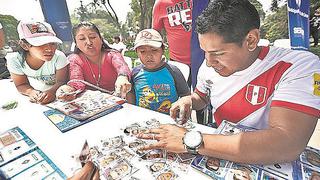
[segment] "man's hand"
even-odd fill
[[[179,99],[179,100],[172,104],[172,105],[170,109],[170,116],[177,121],[178,124],[182,124],[186,123],[189,118],[191,117],[192,103],[191,96],[186,96]]]
[[[179,127],[175,125],[165,124],[167,125],[161,125],[159,128],[155,129],[150,129],[143,133],[138,134],[137,137],[143,139],[155,140],[159,141],[153,144],[147,145],[141,148],[140,149],[140,150],[159,149],[164,149],[170,151],[170,152],[179,153],[187,152],[184,146],[183,142],[183,138],[187,130],[183,128]]]
[[[70,178],[67,179],[69,180],[98,180],[100,179],[99,170],[92,162],[88,161],[80,171],[75,174]]]

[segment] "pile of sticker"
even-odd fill
[[[150,143],[155,143],[155,140],[143,140],[136,138],[137,134],[151,128],[156,128],[160,126],[160,121],[154,119],[142,122],[131,124],[123,129],[124,135],[114,137],[101,140],[97,146],[90,147],[86,144],[83,150],[83,152],[79,159],[84,162],[89,160],[95,163],[100,168],[100,178],[103,179],[113,180],[118,179],[144,179],[149,176],[141,177],[133,175],[142,168],[147,168],[150,176],[156,179],[162,179],[166,180],[177,179],[180,173],[187,173],[191,163],[195,157],[195,155],[185,153],[181,154],[177,154],[158,149],[146,151],[139,151],[140,147],[144,146]]]

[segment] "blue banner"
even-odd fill
[[[192,85],[193,89],[195,88],[197,81],[197,77],[198,71],[205,57],[204,56],[204,52],[200,47],[198,38],[198,34],[195,32],[196,22],[197,17],[201,14],[201,13],[208,5],[209,0],[193,0],[192,17],[192,29],[191,48],[191,69],[192,81]]]
[[[44,17],[46,21],[46,22],[50,23],[53,29],[59,38],[63,41],[69,41],[69,42],[73,41],[72,36],[72,25],[70,19],[69,12],[67,7],[66,0],[40,0],[40,3]]]
[[[309,49],[309,11],[310,1],[308,0],[288,0],[288,12],[289,24],[288,22],[289,28],[289,34],[291,46],[292,49],[307,50]]]

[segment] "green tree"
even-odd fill
[[[152,11],[155,1],[156,0],[132,0],[130,6],[131,4],[131,7],[132,11],[128,13],[127,18],[127,22],[128,26],[131,31],[136,33],[141,30],[147,28],[151,28],[152,26]]]
[[[279,7],[279,9],[272,14],[268,15],[265,20],[263,25],[261,28],[262,32],[265,32],[265,37],[262,36],[262,37],[267,39],[272,42],[277,39],[288,38],[289,38],[288,33],[288,23],[287,6],[285,5],[281,7]]]
[[[0,21],[3,26],[4,31],[5,35],[5,39],[6,43],[7,44],[12,41],[15,41],[19,40],[19,39],[17,31],[18,20],[13,17],[14,16],[8,15],[0,15]]]

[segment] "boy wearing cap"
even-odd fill
[[[163,56],[164,46],[162,38],[158,31],[151,29],[146,29],[139,32],[135,40],[135,45],[134,47],[142,63],[142,64],[136,67],[132,71],[132,83],[133,87],[131,92],[127,96],[128,102],[145,108],[168,114],[172,103],[176,101],[180,97],[185,96],[190,94],[190,91],[186,81],[178,68],[172,65],[167,64]]]
[[[19,42],[20,48],[18,52],[13,54],[8,57],[8,69],[17,89],[20,93],[29,97],[31,102],[45,104],[54,101],[57,88],[66,83],[68,76],[68,62],[63,52],[57,50],[57,44],[62,42],[56,35],[51,26],[51,25],[45,22],[19,22],[17,29],[20,41]]]

